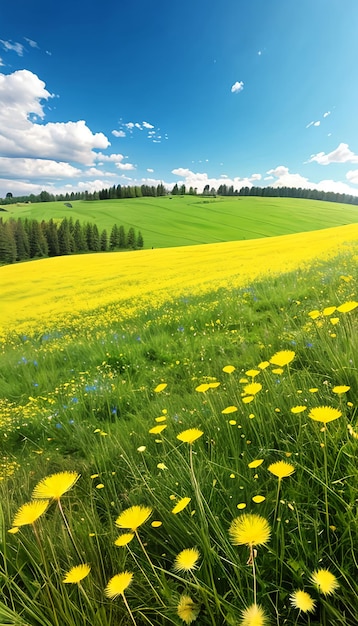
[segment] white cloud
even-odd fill
[[[111,144],[102,132],[94,135],[83,120],[64,122],[41,124],[34,123],[33,115],[43,120],[45,115],[42,101],[55,97],[46,88],[45,83],[29,70],[19,70],[9,75],[0,74],[0,100],[2,104],[0,111],[0,152],[3,156],[18,157],[31,157],[62,161],[69,161],[88,165],[92,163],[95,155],[94,148],[106,148]]]
[[[331,113],[331,111],[328,111],[323,114],[323,118],[324,118],[328,117]]]
[[[155,170],[151,168],[147,168],[147,172],[149,173],[153,173],[154,171]]]
[[[31,46],[29,47],[35,48],[39,48],[39,47],[36,41],[30,39],[26,37],[24,37],[25,41],[27,41],[27,43]]]
[[[299,174],[291,174],[288,168],[282,165],[268,171],[267,174],[272,175],[278,179],[270,186],[275,188],[284,186],[308,189],[316,189],[321,191],[339,193],[344,193],[354,195],[358,195],[358,191],[345,183],[338,181],[328,180],[323,180],[317,183],[312,182]]]
[[[230,178],[223,175],[218,178],[213,177],[209,177],[207,173],[195,173],[187,168],[177,168],[172,170],[172,174],[181,177],[181,180],[177,181],[177,185],[185,184],[187,188],[192,187],[197,189],[200,194],[207,184],[216,189],[221,185],[225,184],[229,187],[232,186],[238,190],[245,186],[252,187],[252,183],[251,178],[242,178],[238,177]]]
[[[38,179],[36,178],[57,179],[75,177],[81,175],[81,170],[72,166],[68,163],[42,159],[20,158],[12,158],[0,157],[0,170],[2,177],[10,176],[16,179],[24,178],[27,179]]]
[[[266,181],[270,180],[272,180],[275,178],[271,175],[269,176],[264,177],[264,180]]]
[[[326,154],[322,152],[312,155],[308,162],[316,162],[322,165],[327,165],[331,163],[347,163],[345,162],[358,163],[358,155],[354,154],[349,148],[348,144],[340,143],[338,147],[330,153]]]
[[[137,122],[137,123],[134,124],[134,126],[138,129],[142,131],[143,129],[141,125]]]
[[[260,49],[257,54],[260,56],[262,55],[262,51]]]
[[[351,183],[356,184],[358,185],[358,170],[351,170],[347,172],[346,177]]]
[[[115,165],[118,169],[125,170],[134,170],[135,168],[135,166],[133,164],[129,163],[116,162]]]
[[[315,121],[313,125],[316,127],[320,126],[321,122],[319,121]]]
[[[238,93],[242,91],[244,87],[244,85],[243,81],[237,81],[232,85],[231,90],[231,92],[234,93]]]
[[[122,130],[118,131],[117,130],[113,130],[112,133],[115,137],[121,138],[126,137],[126,133]]]
[[[144,120],[142,124],[144,128],[149,129],[154,129],[154,126],[149,123],[145,121]]]
[[[314,121],[312,121],[306,125],[306,129],[307,128],[311,127],[314,123]]]
[[[261,180],[262,177],[261,174],[257,173],[253,174],[252,174],[250,178],[252,178],[250,179],[254,181],[258,180]]]
[[[132,130],[134,128],[135,124],[133,122],[129,122],[123,125],[125,126],[130,130]]]
[[[0,39],[0,43],[4,49],[4,50],[8,51],[12,51],[16,52],[19,56],[23,56],[24,49],[23,45],[17,42],[7,41]]]
[[[0,58],[0,67],[5,65],[1,57]]]
[[[127,170],[134,170],[135,166],[130,163],[123,163],[123,160],[128,158],[121,154],[114,154],[106,155],[100,152],[95,154],[95,160],[102,162],[113,162],[118,169]]]

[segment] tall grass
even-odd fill
[[[112,317],[105,329],[90,336],[85,312],[75,332],[26,335],[11,335],[3,345],[0,378],[3,395],[0,408],[1,446],[1,584],[0,623],[24,626],[143,624],[257,624],[298,624],[352,626],[357,623],[357,462],[358,431],[356,401],[358,379],[356,361],[358,342],[353,248],[333,260],[268,279],[200,295],[186,295],[118,321]],[[11,533],[17,509],[30,500],[34,487],[45,476],[73,470],[81,475],[75,485],[60,497],[61,508],[53,498],[44,515]],[[256,527],[252,537],[236,545],[229,530],[234,520],[248,514],[267,521],[271,537],[262,543]],[[122,546],[114,545],[118,537],[132,530],[117,527],[116,520],[123,511],[136,505],[151,509],[150,518],[137,527],[130,542]],[[115,575],[126,572],[134,575],[129,585],[112,600],[104,590]],[[335,408],[341,415],[328,423],[312,420],[313,408]],[[88,565],[91,572],[78,582],[63,583],[72,566]],[[333,587],[318,589],[311,576],[323,570],[333,574]],[[291,465],[291,474],[280,478],[268,468],[280,460]],[[193,565],[183,557],[185,568],[174,567],[179,554],[193,548],[198,557]],[[297,591],[308,592],[315,609],[309,610],[295,600]],[[181,433],[193,428],[203,433],[194,440]]]

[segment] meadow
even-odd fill
[[[0,499],[0,623],[21,626],[88,626],[188,624],[261,626],[268,625],[354,626],[358,623],[357,544],[357,353],[358,349],[356,283],[358,224],[306,233],[209,245],[47,259],[0,268],[2,287],[1,315]]]
[[[61,202],[53,202],[33,204],[7,205],[5,211],[0,214],[3,219],[26,217],[40,221],[50,219],[61,220],[66,217],[83,222],[96,222],[99,230],[106,229],[109,233],[114,223],[122,224],[127,231],[131,226],[142,232],[146,248],[156,248],[213,243],[237,240],[254,239],[309,231],[348,224],[357,222],[358,207],[350,205],[319,201],[289,198],[229,197],[186,196],[133,198],[128,200],[82,201],[73,201],[70,209]]]

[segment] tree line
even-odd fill
[[[81,224],[79,220],[74,221],[71,217],[57,222],[52,219],[48,221],[32,219],[10,218],[7,222],[0,218],[0,263],[8,264],[31,259],[75,254],[80,253],[127,249],[141,249],[145,245],[141,232],[136,233],[132,226],[126,231],[123,225],[114,224],[109,234],[106,229],[100,231],[95,223],[87,222]]]

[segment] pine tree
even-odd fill
[[[140,231],[138,232],[137,243],[137,247],[139,248],[143,248],[144,244],[143,236],[142,235]]]
[[[69,224],[67,218],[64,218],[61,223],[58,230],[58,238],[60,255],[67,255],[71,253],[71,239],[70,235]]]
[[[122,224],[119,228],[118,233],[118,246],[121,250],[122,249],[126,248],[126,243],[127,239],[125,230],[123,225]]]
[[[127,248],[135,249],[136,245],[136,237],[135,232],[133,227],[130,227],[130,228],[127,235]]]
[[[30,258],[30,249],[29,240],[22,221],[20,217],[16,222],[14,233],[15,237],[17,252],[17,260],[24,260]]]
[[[110,237],[110,248],[111,250],[115,249],[119,247],[119,232],[117,224],[114,224],[111,230]]]
[[[106,229],[105,229],[101,232],[100,239],[100,250],[103,251],[107,251],[108,249],[108,237]]]

